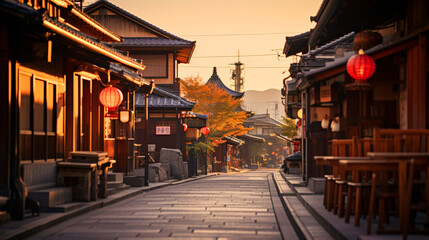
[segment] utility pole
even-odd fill
[[[244,77],[242,77],[244,68],[244,64],[240,62],[239,54],[239,50],[238,53],[238,61],[234,63],[235,68],[234,69],[232,72],[232,76],[231,78],[234,83],[234,90],[238,92],[242,92],[242,90],[244,83]]]

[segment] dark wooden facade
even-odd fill
[[[325,155],[329,153],[329,144],[319,144],[320,140],[326,142],[332,138],[372,137],[372,127],[407,129],[425,129],[429,127],[429,112],[427,108],[428,98],[428,71],[429,58],[427,46],[429,41],[428,8],[429,4],[425,1],[396,1],[394,5],[387,1],[379,1],[375,2],[363,0],[364,1],[341,1],[337,7],[329,3],[317,13],[317,17],[312,18],[318,23],[307,41],[312,51],[303,55],[304,61],[296,64],[297,68],[290,68],[294,76],[301,72],[301,77],[295,77],[296,82],[295,86],[303,97],[301,101],[305,117],[305,128],[307,133],[303,135],[304,145],[303,155],[308,169],[308,177],[323,176],[323,172],[314,165],[313,155]],[[370,87],[363,89],[354,89],[349,87],[354,81],[348,74],[346,70],[347,59],[354,53],[347,49],[341,54],[331,53],[335,57],[331,63],[316,67],[299,68],[299,66],[313,54],[328,49],[334,41],[338,43],[352,32],[357,33],[374,29],[382,36],[384,42],[371,45],[365,52],[375,60],[376,66],[375,74],[368,81]],[[320,122],[326,113],[331,121],[335,115],[340,117],[340,132],[333,132],[320,128]],[[324,92],[329,88],[332,100],[328,102],[322,100],[322,87]],[[365,15],[365,22],[361,21]]]
[[[17,190],[14,184],[17,179],[22,178],[30,190],[51,187],[57,185],[57,162],[66,161],[71,151],[109,151],[105,145],[105,133],[108,129],[105,123],[105,110],[98,100],[100,92],[108,82],[122,90],[125,96],[142,85],[150,84],[137,76],[125,78],[111,66],[122,64],[136,72],[144,69],[144,65],[120,53],[101,42],[95,42],[83,33],[89,34],[105,41],[116,42],[122,39],[96,23],[81,12],[68,1],[5,1],[0,4],[0,28],[2,32],[0,39],[0,79],[2,83],[0,104],[6,113],[1,114],[0,121],[6,130],[0,137],[0,177],[0,195],[9,197],[12,201],[16,200]],[[79,31],[68,26],[73,24],[79,27]],[[130,101],[124,101],[124,104],[129,106]]]
[[[124,41],[120,43],[112,44],[115,48],[126,52],[129,56],[141,60],[146,66],[145,70],[138,73],[147,79],[153,79],[156,85],[162,87],[162,89],[156,89],[153,94],[149,96],[149,137],[148,144],[155,144],[156,148],[154,155],[156,162],[159,158],[159,153],[161,148],[169,148],[180,149],[186,159],[185,142],[185,135],[182,125],[184,121],[181,117],[183,112],[192,110],[193,104],[180,97],[180,80],[178,77],[178,68],[180,63],[189,63],[196,43],[183,39],[153,25],[125,10],[107,1],[96,1],[84,9],[86,13],[101,24],[119,35],[123,36]],[[136,118],[140,120],[145,118],[143,95],[137,91],[137,99]],[[144,144],[145,129],[142,121],[136,123],[136,142],[140,144]],[[162,126],[166,126],[170,128],[170,133],[165,135],[157,135],[156,129]],[[167,98],[174,104],[158,104],[159,100],[167,102]]]

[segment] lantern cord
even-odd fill
[[[99,81],[103,87],[108,87],[109,83],[104,83],[101,77],[100,76],[100,81]],[[111,73],[106,73],[109,74]]]

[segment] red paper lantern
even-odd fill
[[[184,123],[183,126],[185,133],[188,129],[188,127],[186,123]]]
[[[217,145],[218,144],[218,140],[216,139],[212,142]]]
[[[375,63],[372,57],[365,54],[364,53],[362,49],[361,48],[358,55],[355,55],[350,58],[347,63],[347,71],[352,78],[356,80],[356,82],[361,83],[366,83],[366,79],[367,80],[374,74],[376,67]]]
[[[100,92],[99,99],[102,105],[109,108],[109,111],[114,110],[120,105],[123,99],[123,95],[121,91],[118,88],[110,86],[110,87],[105,88]]]
[[[207,127],[203,127],[202,129],[201,127],[201,133],[203,133],[206,137],[207,135],[210,131],[211,130]]]

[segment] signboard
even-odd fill
[[[170,132],[170,126],[156,126],[156,135],[168,135],[172,134]]]
[[[156,146],[155,144],[148,144],[148,152],[155,152]]]
[[[321,86],[320,89],[320,102],[331,102],[331,86]]]

